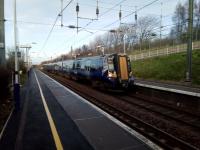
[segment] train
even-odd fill
[[[134,78],[131,67],[130,58],[125,54],[116,53],[114,54],[110,54],[98,56],[94,56],[88,57],[78,58],[71,60],[67,60],[51,63],[44,64],[43,67],[44,70],[50,72],[58,73],[68,77],[71,79],[76,80],[84,80],[89,82],[95,87],[102,87],[114,89],[122,89],[133,88],[134,84]]]

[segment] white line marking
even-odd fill
[[[102,118],[104,116],[98,116],[96,117],[83,118],[79,119],[73,119],[76,121],[80,121],[89,120]]]
[[[40,71],[38,72],[40,72],[48,78],[55,82],[56,84],[61,86],[62,87],[67,91],[74,95],[78,98],[84,102],[88,104],[95,109],[108,118],[116,124],[122,128],[126,131],[134,136],[143,142],[151,148],[155,150],[163,150],[163,149],[145,137],[136,131],[132,129],[117,119],[106,112],[90,102],[85,99],[69,89],[64,86],[47,75]]]
[[[8,117],[6,121],[0,134],[0,141],[3,136],[3,132],[4,134],[5,128],[6,128],[9,121],[13,113],[14,109],[13,107],[11,111],[11,112]]]
[[[50,112],[48,108],[48,105],[47,104],[44,96],[39,82],[37,76],[35,72],[34,71],[35,76],[39,89],[42,100],[46,113],[50,126],[51,130],[54,140],[57,150],[63,150],[63,147],[59,136],[57,130],[55,126],[55,124],[53,120]]]

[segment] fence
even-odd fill
[[[159,56],[163,56],[172,54],[176,53],[185,52],[187,49],[187,44],[180,44],[182,45],[171,46],[173,47],[168,47],[163,49],[151,50],[147,52],[143,52],[138,54],[132,55],[129,56],[131,61],[133,61],[143,59],[155,57]],[[198,49],[200,49],[200,41],[196,42],[193,42],[192,44],[192,48],[193,50]]]

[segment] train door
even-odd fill
[[[113,72],[115,69],[114,70],[114,65],[113,61],[114,57],[112,56],[113,57],[108,57],[108,63],[107,61],[108,65],[108,70],[109,72]]]
[[[128,86],[129,76],[128,60],[126,55],[124,54],[113,54],[114,58],[113,61],[115,70],[116,70],[118,82],[121,86],[126,87]]]
[[[128,80],[128,70],[127,57],[124,55],[120,55],[118,56],[119,64],[119,68],[121,80]]]

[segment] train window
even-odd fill
[[[98,69],[102,66],[102,62],[101,59],[96,59],[95,61],[95,65],[96,69]]]
[[[91,60],[87,60],[85,64],[85,69],[89,71],[90,69],[91,64]]]
[[[79,69],[80,67],[80,61],[77,61],[76,68]]]
[[[90,67],[91,61],[89,60],[86,61],[86,66],[89,67]]]
[[[96,68],[96,66],[94,62],[92,62],[91,66],[91,70],[95,70]]]
[[[71,62],[69,65],[70,70],[73,66],[73,63]]]
[[[113,57],[108,57],[108,70],[110,71],[114,71]]]
[[[83,61],[81,61],[80,66],[81,69],[84,69],[85,67],[85,62]]]
[[[73,69],[75,69],[76,64],[77,63],[73,62]]]
[[[131,71],[131,67],[130,58],[128,56],[127,60],[128,64],[128,71],[130,72]]]
[[[99,64],[98,68],[101,69],[103,66],[103,60],[101,59],[99,59]]]
[[[96,63],[95,59],[92,59],[91,64],[91,68],[95,69],[96,67]]]
[[[114,67],[113,63],[108,63],[108,70],[110,71],[114,71]]]

